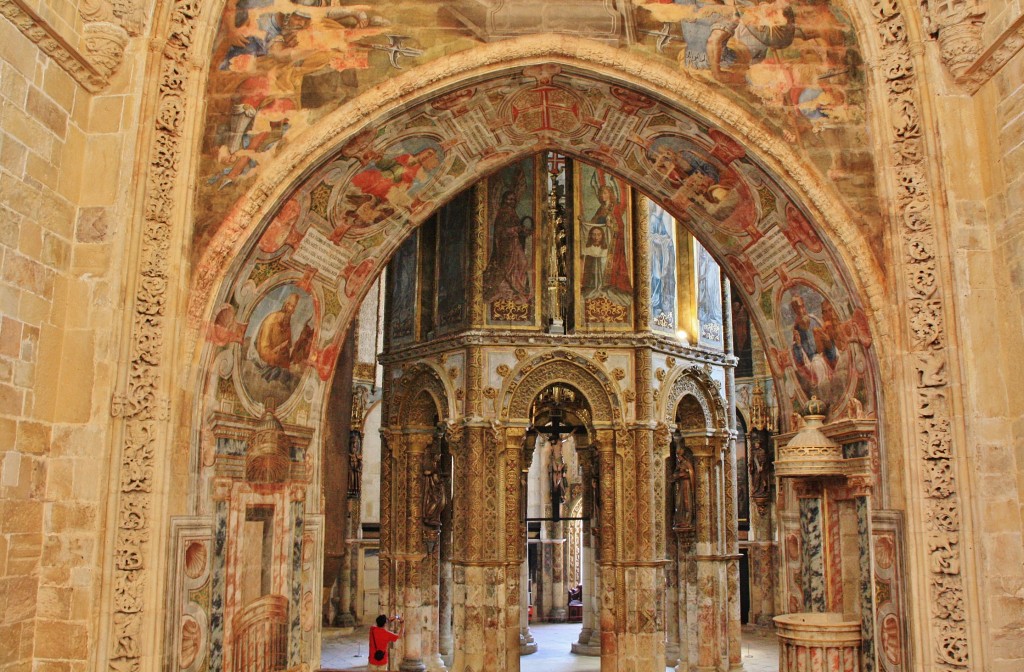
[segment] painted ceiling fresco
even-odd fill
[[[542,147],[558,147],[625,180],[659,202],[706,244],[734,280],[764,338],[770,362],[795,408],[815,394],[837,412],[852,402],[873,411],[871,346],[866,317],[833,250],[820,239],[805,212],[747,150],[726,134],[666,104],[562,66],[550,64],[500,71],[468,88],[446,91],[354,136],[306,178],[257,230],[258,239],[247,259],[237,260],[207,336],[218,364],[215,368],[217,405],[257,416],[268,398],[295,423],[309,416],[318,382],[331,379],[344,329],[358,308],[358,300],[416,225],[462,188]],[[212,263],[199,274],[222,272]]]
[[[549,31],[600,40],[708,82],[762,119],[765,127],[799,148],[832,180],[871,226],[877,220],[870,157],[864,128],[864,74],[852,27],[845,14],[825,0],[775,0],[721,4],[699,0],[592,0],[567,3],[526,0],[510,3],[487,0],[399,0],[362,4],[332,0],[227,0],[211,59],[194,254],[198,260],[221,219],[265,165],[293,138],[363,91],[399,73],[490,41]]]

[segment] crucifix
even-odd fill
[[[568,490],[568,481],[565,474],[566,466],[562,459],[560,446],[562,435],[572,434],[584,428],[580,425],[565,424],[563,421],[564,417],[564,410],[557,404],[549,410],[549,424],[538,431],[548,435],[549,444],[553,449],[550,471],[551,475],[551,490],[552,520],[556,522],[561,520],[560,507],[564,501]]]

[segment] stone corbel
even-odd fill
[[[922,16],[926,33],[934,36],[937,40],[942,60],[954,77],[959,78],[979,57],[983,53],[982,32],[987,12],[983,0],[922,0]]]

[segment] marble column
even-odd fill
[[[528,562],[524,559],[520,564],[520,655],[528,655],[537,652],[538,646],[529,627],[528,608]]]
[[[736,448],[737,419],[736,414],[735,371],[734,366],[726,366],[725,371],[725,387],[728,435],[723,456],[724,493],[723,502],[724,512],[726,591],[727,608],[725,614],[725,628],[727,635],[727,649],[728,666],[731,671],[743,669],[741,653],[741,621],[738,530],[738,490]],[[723,272],[720,276],[725,354],[730,357],[734,354],[732,314],[731,283]]]

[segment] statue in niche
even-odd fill
[[[600,478],[596,468],[591,472],[590,481],[590,486],[591,496],[590,501],[591,505],[590,512],[590,530],[592,537],[596,540],[600,538],[601,520],[600,497]]]
[[[441,527],[441,517],[449,502],[450,498],[441,469],[441,455],[437,454],[432,459],[430,465],[423,471],[424,477],[422,507],[422,519],[425,526],[437,529]]]
[[[764,430],[755,430],[750,432],[751,446],[750,466],[751,480],[751,497],[755,500],[767,500],[770,496],[770,455],[769,448],[770,434]]]
[[[672,529],[678,532],[691,531],[695,529],[695,475],[691,458],[680,440],[677,444],[676,464],[673,476],[673,500]]]
[[[361,477],[363,457],[362,454],[362,432],[357,430],[350,431],[349,452],[349,475],[348,494],[349,498],[358,498],[361,487]]]

